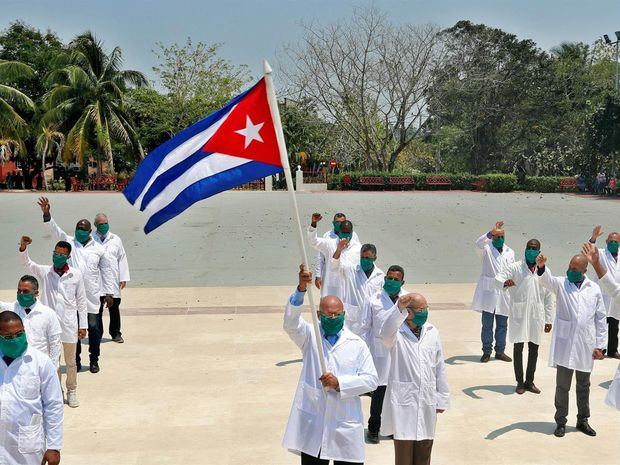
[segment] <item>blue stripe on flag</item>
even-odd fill
[[[220,119],[249,92],[259,83],[257,83],[249,89],[231,100],[223,107],[182,131],[174,137],[152,151],[145,159],[141,161],[135,174],[123,192],[128,201],[133,205],[166,156],[174,149],[199,133],[204,131]]]
[[[284,170],[280,167],[270,164],[253,161],[200,180],[189,186],[184,190],[169,204],[161,210],[153,214],[149,219],[144,228],[145,233],[147,234],[184,211],[196,202],[237,186],[251,181],[269,176]]]

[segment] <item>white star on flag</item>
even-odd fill
[[[244,150],[250,145],[252,141],[256,140],[262,143],[263,140],[259,133],[264,123],[259,123],[254,125],[249,116],[246,116],[246,128],[235,131],[235,132],[245,137],[245,143]]]

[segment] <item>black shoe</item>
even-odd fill
[[[76,366],[77,372],[80,372],[82,370],[82,366],[81,363],[77,363]]]
[[[596,431],[591,428],[587,421],[585,421],[576,424],[576,428],[580,431],[587,435],[592,437],[596,436]]]
[[[122,336],[118,335],[113,338],[112,341],[118,343],[124,343]]]
[[[94,374],[94,373],[98,373],[100,370],[100,369],[97,362],[94,362],[90,364],[90,372]]]
[[[496,353],[495,358],[495,359],[506,362],[512,362],[512,358],[511,358],[503,352],[501,353]]]
[[[565,426],[561,425],[558,425],[555,430],[554,432],[554,436],[559,437],[564,437],[565,435]]]
[[[490,361],[490,354],[485,354],[487,353],[483,354],[480,360],[481,363],[486,363]]]
[[[378,433],[372,433],[369,431],[367,431],[366,436],[366,441],[371,444],[379,444],[380,442],[379,436]]]
[[[525,388],[523,384],[517,384],[515,391],[517,394],[521,395],[525,393]]]

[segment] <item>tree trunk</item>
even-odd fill
[[[45,146],[42,154],[41,155],[42,160],[41,163],[41,167],[42,177],[41,177],[43,189],[48,190],[47,179],[46,181],[45,170],[45,161],[49,146],[49,141],[46,140]]]

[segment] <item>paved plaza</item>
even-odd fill
[[[133,280],[123,296],[123,334],[127,343],[120,345],[103,339],[100,374],[84,372],[78,376],[81,407],[66,410],[63,465],[177,465],[279,465],[300,463],[297,457],[279,447],[301,367],[299,351],[282,330],[283,305],[294,286],[299,257],[286,193],[230,192],[201,203],[147,237],[140,231],[145,220],[118,194],[50,194],[54,218],[70,232],[78,219],[103,211],[109,214],[112,230],[122,236],[128,251]],[[326,217],[319,229],[326,230],[335,211],[347,212],[362,240],[377,243],[379,267],[400,262],[407,271],[405,288],[426,294],[431,308],[430,320],[441,332],[452,396],[451,409],[439,417],[433,456],[433,465],[478,465],[567,464],[618,465],[620,458],[620,414],[602,403],[618,361],[607,359],[594,364],[591,398],[591,423],[599,436],[589,438],[573,429],[576,411],[573,391],[567,436],[561,439],[553,437],[553,395],[556,372],[547,366],[550,335],[544,336],[536,382],[543,394],[515,395],[512,364],[496,361],[480,365],[480,315],[468,309],[480,268],[472,242],[498,219],[506,220],[507,241],[520,255],[526,240],[533,235],[541,240],[553,271],[563,274],[569,258],[589,236],[593,224],[602,223],[608,229],[620,229],[617,202],[570,195],[548,194],[480,194],[465,192],[415,193],[300,193],[300,208],[307,219],[314,210]],[[21,271],[15,250],[21,233],[33,237],[32,257],[41,262],[50,262],[52,240],[43,228],[35,194],[1,194],[0,199],[1,250],[5,266],[0,270],[0,300],[14,299],[14,288]],[[393,446],[389,440],[366,446],[366,464],[393,464]],[[363,397],[364,413],[368,412],[369,398]]]

